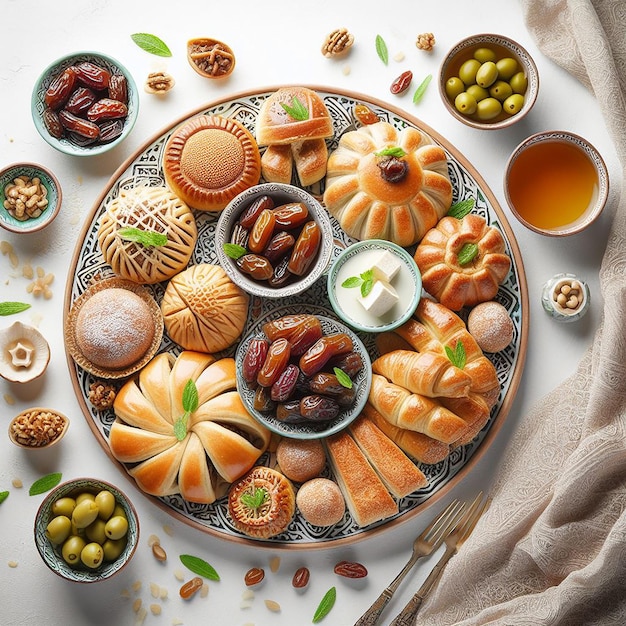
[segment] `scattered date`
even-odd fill
[[[334,566],[334,573],[343,577],[357,579],[367,577],[368,572],[365,566],[357,562],[341,561]]]

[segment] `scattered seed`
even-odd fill
[[[174,573],[174,577],[175,577],[177,581],[182,582],[184,579],[184,573],[182,569],[176,569]]]
[[[266,599],[264,602],[269,611],[276,612],[280,612],[281,608],[279,603],[273,600]]]
[[[8,566],[11,568],[17,568],[18,564],[18,562],[13,560],[11,560],[8,562]]]
[[[166,523],[163,527],[164,532],[170,536],[173,536],[174,532],[173,527],[167,524]]]
[[[23,484],[22,480],[18,478],[14,478],[12,481],[12,486],[17,489],[23,488]]]
[[[209,591],[209,587],[208,583],[204,582],[202,587],[200,591],[200,597],[204,598],[208,596]]]
[[[160,588],[159,590],[159,585],[155,583],[150,583],[150,592],[153,598],[158,598],[159,596]]]
[[[403,61],[405,58],[405,54],[401,51],[397,53],[393,56],[394,61],[399,62]]]
[[[137,592],[141,590],[142,584],[143,583],[139,580],[138,580],[134,582],[132,586],[133,591]]]
[[[154,534],[151,534],[148,538],[148,542],[147,542],[149,547],[153,547],[154,544],[159,544],[160,540],[158,536]]]
[[[275,573],[279,571],[281,560],[279,556],[275,556],[270,559],[269,564],[271,572]]]
[[[10,405],[14,405],[15,403],[15,399],[11,394],[5,393],[3,397],[6,404]]]
[[[137,598],[133,603],[133,611],[136,613],[141,609],[142,605],[142,600],[141,598]]]
[[[153,615],[160,615],[162,611],[161,605],[154,603],[150,605],[150,610]]]
[[[348,76],[351,72],[351,67],[348,65],[344,65],[342,69],[342,73],[344,76]]]
[[[165,551],[158,542],[152,545],[152,552],[156,560],[163,562],[167,560],[167,555]]]

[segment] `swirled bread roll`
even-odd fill
[[[417,247],[414,258],[420,270],[424,289],[446,307],[454,311],[458,311],[465,306],[471,306],[493,299],[496,295],[500,285],[506,278],[511,267],[511,260],[506,251],[504,238],[498,229],[488,225],[482,216],[470,213],[461,219],[448,216],[440,220],[434,228],[427,232]],[[471,261],[462,263],[459,254],[467,244],[476,246],[476,255]]]
[[[449,178],[445,151],[420,130],[410,127],[398,130],[387,122],[378,122],[341,135],[338,147],[330,154],[327,165],[326,184],[323,200],[327,208],[348,235],[357,239],[386,239],[403,246],[414,245],[447,213],[452,201],[452,186]],[[397,153],[398,157],[384,156],[385,151]]]
[[[234,283],[220,266],[205,263],[192,266],[175,276],[169,282],[161,303],[161,308],[165,326],[170,338],[185,349],[211,353],[222,351],[235,343],[241,334],[247,319],[249,296]]]
[[[122,189],[117,197],[108,203],[99,221],[98,244],[105,260],[116,275],[139,284],[152,284],[169,279],[186,267],[193,252],[197,238],[197,228],[193,214],[188,205],[165,187],[140,186],[130,189]],[[136,229],[149,236],[153,233],[167,236],[165,245],[150,245],[139,242],[128,229]]]
[[[143,491],[156,497],[179,493],[186,501],[209,504],[225,493],[225,485],[236,480],[252,468],[269,443],[271,434],[248,414],[236,390],[235,362],[232,358],[216,359],[211,355],[184,350],[178,357],[165,353],[156,356],[132,379],[125,383],[118,393],[114,403],[115,421],[111,427],[109,443],[113,456],[123,463],[129,464],[128,471]],[[198,395],[198,406],[187,414],[183,398],[184,390],[189,380],[194,382]]]

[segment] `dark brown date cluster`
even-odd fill
[[[50,135],[58,139],[65,137],[79,146],[107,143],[119,137],[123,130],[124,121],[128,114],[128,87],[126,78],[120,74],[114,74],[96,64],[85,61],[69,67],[53,78],[44,96],[45,108],[43,115],[44,124]]]
[[[307,206],[300,202],[287,203],[276,207],[273,199],[266,194],[255,200],[244,209],[232,232],[230,243],[235,244],[236,250],[233,255],[239,270],[257,281],[267,282],[271,287],[279,288],[286,285],[296,278],[306,275],[318,252],[321,242],[321,230],[316,221],[310,218]]]
[[[253,406],[258,412],[272,414],[279,420],[288,423],[324,423],[337,417],[340,411],[352,405],[356,394],[356,387],[350,383],[363,367],[362,359],[354,349],[352,339],[345,333],[324,334],[319,318],[305,313],[285,316],[262,325],[265,337],[251,339],[243,358],[242,375],[247,385],[255,391]],[[349,385],[336,374],[335,368],[341,371],[349,381]]]

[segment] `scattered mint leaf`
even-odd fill
[[[183,565],[196,574],[204,577],[210,580],[219,581],[220,577],[216,570],[207,562],[202,558],[186,554],[182,554],[179,558]]]
[[[455,348],[453,349],[448,346],[445,346],[445,350],[447,355],[449,359],[453,365],[460,369],[464,369],[466,362],[466,354],[464,346],[461,341],[457,341]]]
[[[189,417],[198,407],[199,398],[197,388],[193,380],[189,379],[185,385],[183,392],[182,403],[184,412],[174,423],[174,433],[178,441],[183,441],[187,434],[187,422]]]
[[[403,148],[396,146],[391,146],[374,153],[377,156],[402,158],[407,154]]]
[[[34,482],[31,486],[29,490],[29,496],[38,495],[44,493],[50,490],[59,484],[62,477],[62,473],[51,473],[44,476]]]
[[[388,63],[388,49],[386,43],[381,35],[377,35],[375,40],[375,44],[377,55],[386,66]]]
[[[335,603],[336,599],[336,589],[333,585],[326,593],[323,597],[318,606],[314,614],[313,618],[312,623],[317,623],[323,619],[330,611],[333,607]]]
[[[458,254],[458,263],[462,266],[469,264],[478,254],[478,248],[477,244],[471,243],[467,243],[463,245]]]
[[[9,491],[4,491],[0,492],[0,504],[6,500],[9,495]]]
[[[169,242],[166,234],[148,231],[132,227],[119,229],[118,233],[121,238],[130,241],[136,242],[146,247],[160,247],[165,245]]]
[[[241,500],[245,506],[249,508],[254,510],[258,510],[262,506],[265,501],[268,494],[265,488],[253,488],[253,491],[250,493],[246,492],[241,495]]]
[[[231,258],[235,260],[239,259],[247,253],[247,249],[240,245],[231,243],[224,243],[223,246],[223,250],[226,255]]]
[[[18,313],[23,311],[29,309],[31,305],[26,303],[18,302],[14,302],[9,301],[5,302],[0,302],[0,316],[6,316]]]
[[[432,74],[428,74],[422,82],[417,88],[413,96],[413,103],[418,104],[423,97],[432,79]]]
[[[346,279],[341,283],[341,287],[346,288],[355,288],[360,286],[362,282],[361,278],[357,276],[353,276]]]
[[[309,113],[308,109],[304,106],[297,96],[294,96],[291,106],[284,103],[281,103],[282,108],[295,120],[301,121],[309,119]]]
[[[369,278],[362,281],[360,292],[361,292],[361,296],[364,298],[370,293],[373,287],[374,283],[374,279],[373,278]]]
[[[154,35],[146,33],[136,33],[131,35],[131,39],[141,48],[148,53],[164,57],[171,57],[172,54],[168,46],[158,37]]]
[[[451,206],[447,213],[448,216],[453,217],[458,219],[462,219],[466,215],[470,213],[474,209],[475,201],[472,197],[455,203]]]
[[[341,369],[337,367],[333,367],[333,371],[338,381],[342,386],[346,388],[351,389],[353,385],[352,381],[348,375]]]

